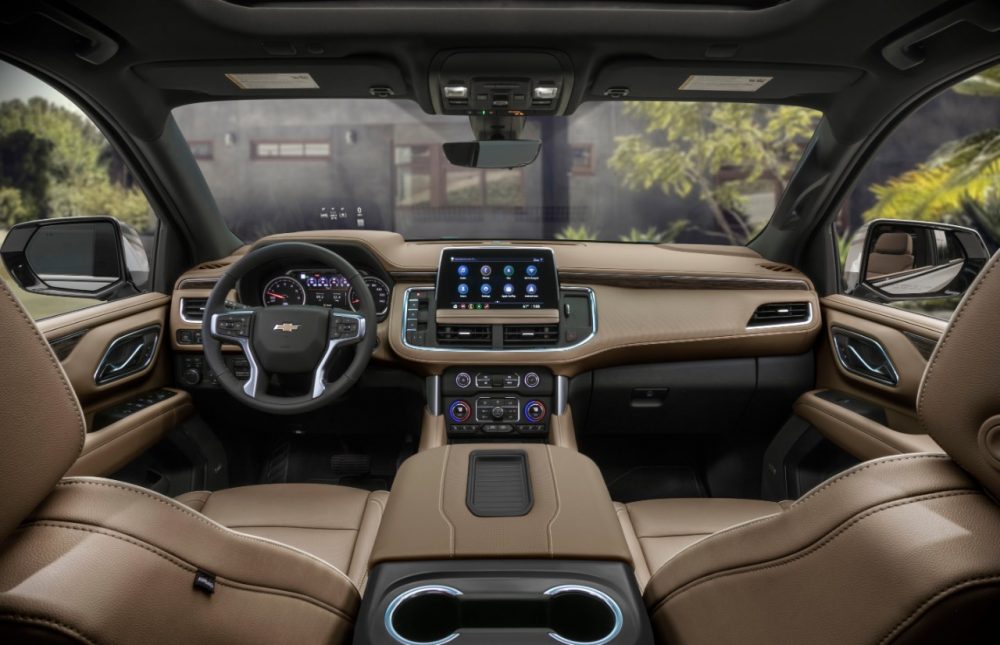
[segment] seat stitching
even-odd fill
[[[38,623],[46,625],[50,627],[56,627],[71,633],[74,636],[88,645],[97,645],[97,641],[92,639],[73,627],[55,619],[45,617],[19,614],[4,613],[0,615],[0,620],[12,620],[16,622],[31,623]]]
[[[296,554],[307,557],[327,567],[353,586],[353,583],[348,576],[329,563],[314,555],[300,549],[275,541],[230,530],[226,527],[213,521],[206,516],[196,512],[184,505],[169,498],[153,494],[144,490],[106,481],[99,481],[83,479],[63,479],[55,486],[84,485],[99,486],[119,489],[131,493],[142,495],[161,503],[171,509],[184,513],[222,533],[232,535],[247,541],[275,546]]]
[[[23,307],[13,294],[1,280],[0,282],[0,290],[13,305],[14,310],[18,312],[25,321],[42,347],[43,351],[55,370],[58,377],[61,382],[69,400],[71,406],[75,411],[80,431],[77,454],[83,451],[86,433],[86,428],[80,406],[74,391],[69,383],[65,373],[61,366],[57,361],[47,341],[41,334],[35,323],[27,314]]]
[[[927,367],[919,389],[919,398],[917,404],[918,420],[921,426],[930,434],[922,413],[927,389],[943,348],[951,337],[963,314],[967,311],[968,305],[975,295],[986,282],[989,275],[996,268],[1000,261],[995,257],[985,272],[979,277],[974,288],[963,299],[954,315],[944,335],[936,346]]]
[[[901,499],[894,502],[870,508],[842,524],[836,529],[793,555],[789,554],[758,563],[740,566],[707,574],[689,582],[669,594],[654,607],[653,612],[659,611],[666,603],[680,595],[704,583],[726,577],[785,566],[815,553],[831,543],[838,537],[862,521],[884,511],[915,503],[950,497],[982,494],[976,489],[954,489],[948,491]]]
[[[950,459],[947,455],[936,453],[920,453],[918,454],[909,454],[897,456],[891,456],[866,462],[847,471],[829,480],[819,487],[814,489],[801,498],[795,501],[790,508],[794,507],[811,498],[838,482],[870,468],[882,465],[888,463],[893,463],[910,460],[926,459],[945,460]]]
[[[901,621],[884,637],[879,642],[880,645],[887,643],[897,635],[903,629],[909,626],[907,624],[939,600],[962,587],[975,586],[980,583],[993,582],[1000,581],[1000,575],[983,575],[965,579],[955,583],[937,592],[922,603],[905,618]]]
[[[318,527],[304,526],[285,524],[226,524],[225,527],[231,530],[251,528],[285,528],[297,530],[335,531],[358,532],[358,528],[324,527]]]
[[[68,523],[44,521],[39,521],[23,525],[27,527],[47,527],[78,531],[103,535],[137,546],[188,572],[198,572],[198,567],[164,550],[159,549],[126,534],[111,530]],[[260,593],[270,593],[299,599],[322,608],[347,620],[353,622],[345,613],[329,604],[300,592],[274,587],[242,582],[235,579],[223,577],[217,577],[216,582],[222,586],[253,591]]]

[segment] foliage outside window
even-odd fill
[[[883,143],[860,177],[835,223],[843,264],[852,236],[865,223],[877,219],[894,219],[949,223],[973,228],[980,232],[991,253],[1000,248],[1000,66],[995,66],[957,84],[934,98],[908,117]],[[949,319],[960,298],[900,302],[893,305],[945,319]]]

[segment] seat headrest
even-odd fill
[[[874,253],[893,255],[908,255],[912,254],[912,238],[907,233],[901,232],[890,232],[879,235],[875,243]]]
[[[61,366],[41,333],[7,285],[0,279],[0,334],[3,350],[0,355],[5,364],[0,367],[0,492],[0,540],[7,536],[49,493],[78,457],[83,446],[86,428],[77,398]]]
[[[996,497],[1000,498],[1000,326],[1000,272],[997,268],[1000,257],[997,253],[986,265],[957,308],[945,333],[933,354],[925,371],[918,396],[917,409],[921,424],[931,437],[960,465]]]

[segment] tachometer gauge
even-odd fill
[[[276,306],[299,305],[305,304],[306,296],[305,292],[301,284],[293,278],[281,276],[273,279],[267,283],[263,290],[262,299],[265,307]]]
[[[369,290],[375,303],[376,314],[380,316],[384,315],[388,310],[389,305],[390,289],[386,283],[378,278],[366,275],[363,279]],[[361,303],[354,288],[352,287],[349,294],[349,300],[350,306],[353,311],[359,311]]]

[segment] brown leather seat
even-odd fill
[[[369,557],[386,495],[332,486],[310,485],[259,486],[185,495],[180,502],[139,487],[111,480],[83,477],[62,478],[80,454],[86,429],[77,399],[61,367],[43,337],[4,283],[0,280],[0,331],[7,363],[0,372],[0,572],[0,642],[97,643],[206,643],[345,642],[350,636]]]
[[[737,505],[716,516],[715,501],[678,500],[636,504],[622,509],[637,529],[628,539],[656,562],[665,554],[674,556],[653,572],[643,594],[659,641],[673,643],[868,643],[995,642],[995,609],[1000,601],[1000,400],[1000,344],[996,322],[1000,317],[1000,260],[995,256],[953,316],[952,322],[928,364],[918,399],[918,413],[923,427],[948,454],[921,453],[894,456],[866,462],[823,483],[798,500],[703,538],[675,553],[680,530],[711,528],[716,518],[725,521],[753,516],[754,507]],[[697,504],[705,504],[706,518],[694,522],[689,515]],[[645,532],[675,540],[657,545]]]
[[[867,278],[870,279],[890,274],[909,270],[914,268],[913,242],[909,234],[902,232],[888,232],[880,235],[875,243],[875,247],[869,257],[867,267]]]

